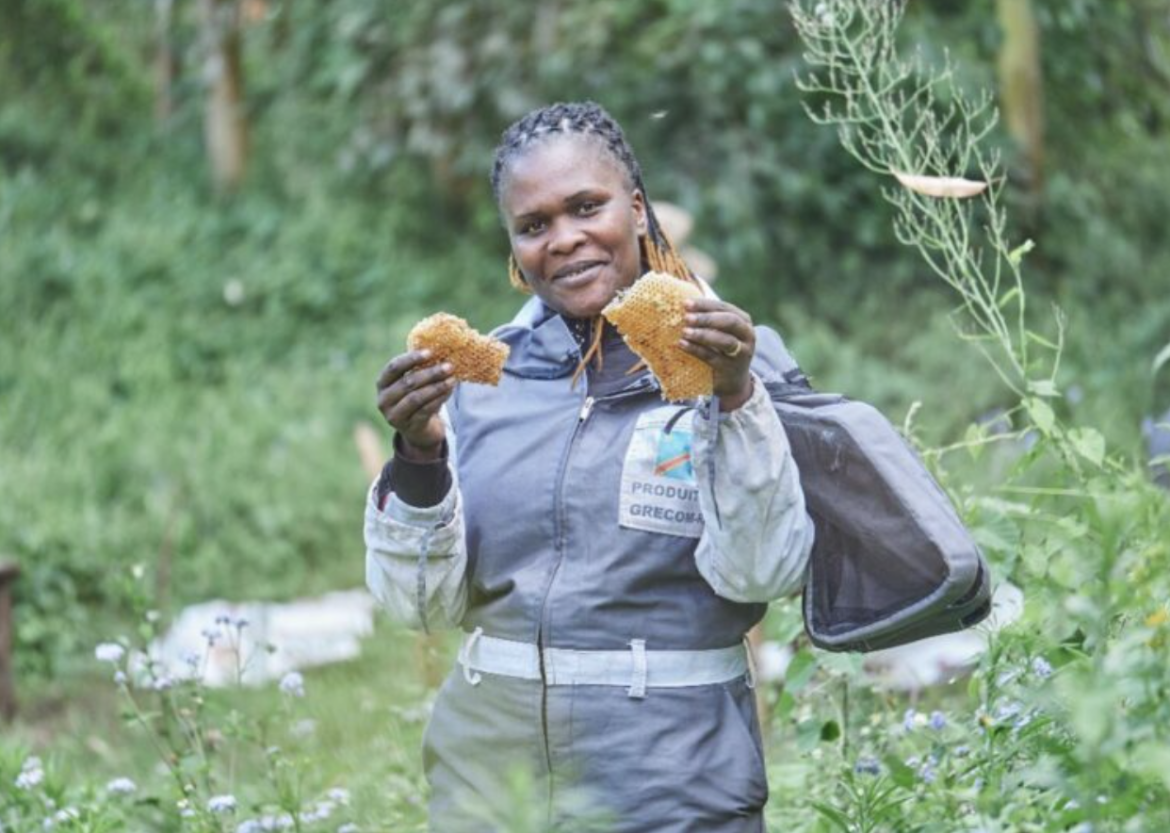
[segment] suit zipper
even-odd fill
[[[579,435],[592,412],[596,399],[587,393],[580,409],[560,462],[555,493],[554,518],[554,531],[557,560],[547,582],[542,603],[537,638],[538,656],[541,680],[541,727],[546,766],[548,773],[548,813],[551,820],[553,796],[553,766],[548,726],[548,698],[547,671],[544,660],[549,595],[565,556],[566,535],[563,499],[564,484],[570,458]]]

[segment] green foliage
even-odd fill
[[[77,127],[115,133],[119,130],[118,111],[145,106],[149,85],[132,55],[133,41],[120,44],[117,31],[106,20],[88,13],[82,0],[9,0],[0,6],[0,94],[7,101],[29,88],[37,88],[42,96],[41,105],[69,117]],[[126,34],[141,35],[142,28],[133,28]]]
[[[422,831],[426,825],[421,780],[414,754],[429,706],[421,686],[393,671],[408,662],[409,646],[401,634],[381,633],[359,665],[338,666],[319,673],[286,676],[279,684],[251,690],[237,685],[215,690],[200,683],[196,673],[213,651],[245,665],[254,659],[237,651],[250,624],[228,618],[206,623],[209,640],[202,654],[193,655],[184,674],[170,678],[140,652],[156,631],[158,618],[150,614],[139,620],[136,636],[101,645],[101,661],[91,660],[89,709],[51,756],[34,754],[35,735],[6,734],[0,742],[0,822],[6,831],[25,833],[47,829],[87,831],[146,830],[160,831],[371,830]],[[141,578],[128,580],[128,593],[142,601],[150,594]]]
[[[1029,329],[1019,250],[1007,244],[1007,214],[998,201],[997,164],[980,150],[982,111],[947,89],[948,70],[934,71],[901,60],[892,41],[901,6],[871,6],[861,0],[799,4],[793,11],[814,71],[802,88],[830,99],[816,119],[837,126],[844,147],[872,172],[886,175],[900,171],[946,177],[976,169],[992,186],[983,194],[982,216],[953,198],[894,188],[886,196],[897,207],[899,239],[916,249],[961,301],[961,336],[977,342],[1017,402],[1011,412],[1026,416],[1034,430],[1034,444],[995,491],[1020,500],[1004,500],[994,493],[967,499],[968,524],[1001,573],[1027,588],[1034,619],[994,639],[969,695],[979,704],[975,715],[985,737],[981,752],[956,765],[937,743],[917,774],[932,793],[942,766],[945,789],[936,803],[951,803],[956,814],[1009,827],[1087,822],[1112,826],[1165,811],[1170,795],[1159,768],[1166,737],[1167,648],[1164,634],[1167,548],[1163,541],[1170,505],[1139,468],[1108,456],[1104,436],[1091,426],[1068,427],[1051,406],[1064,341],[1052,344]],[[871,830],[870,793],[858,792],[846,776],[837,784],[838,800],[813,805],[842,830]],[[1067,658],[1053,686],[1021,686],[1028,669],[1046,680],[1053,666],[1042,654]],[[885,752],[893,784],[910,787],[908,773]],[[902,829],[931,829],[909,810]],[[1030,341],[1050,352],[1043,361],[1028,360]],[[936,111],[940,91],[949,94],[950,106]],[[979,774],[972,793],[965,786],[974,772]],[[986,237],[977,236],[977,222],[985,223]],[[910,712],[904,729],[914,729]],[[1002,314],[1014,308],[1014,321]]]

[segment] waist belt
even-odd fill
[[[748,673],[751,667],[748,652],[742,644],[726,648],[701,650],[646,650],[644,639],[631,640],[629,650],[585,650],[545,647],[542,652],[536,644],[502,639],[484,635],[480,627],[465,638],[457,659],[469,684],[476,685],[482,680],[479,672],[531,680],[543,680],[550,686],[596,685],[628,687],[629,696],[643,698],[647,688],[673,688],[724,683]],[[543,655],[543,676],[540,668]]]

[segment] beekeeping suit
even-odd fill
[[[768,788],[743,636],[764,615],[767,602],[801,588],[814,535],[784,431],[760,382],[775,375],[784,346],[773,331],[758,327],[751,400],[730,414],[713,413],[706,403],[667,404],[649,371],[625,375],[637,360],[617,335],[606,335],[603,369],[569,385],[583,348],[570,323],[534,298],[496,335],[512,348],[500,386],[460,385],[445,407],[451,485],[434,506],[411,506],[381,481],[371,489],[365,516],[368,586],[394,618],[416,629],[461,628],[465,633],[458,663],[440,690],[424,739],[424,767],[431,786],[430,828],[440,833],[505,829],[502,819],[537,813],[549,829],[726,833],[761,832]],[[521,795],[529,807],[509,806]]]

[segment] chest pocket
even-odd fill
[[[639,417],[623,462],[619,511],[619,525],[626,528],[690,538],[700,538],[703,528],[692,453],[694,411],[679,412],[679,406],[665,406],[644,413]]]

